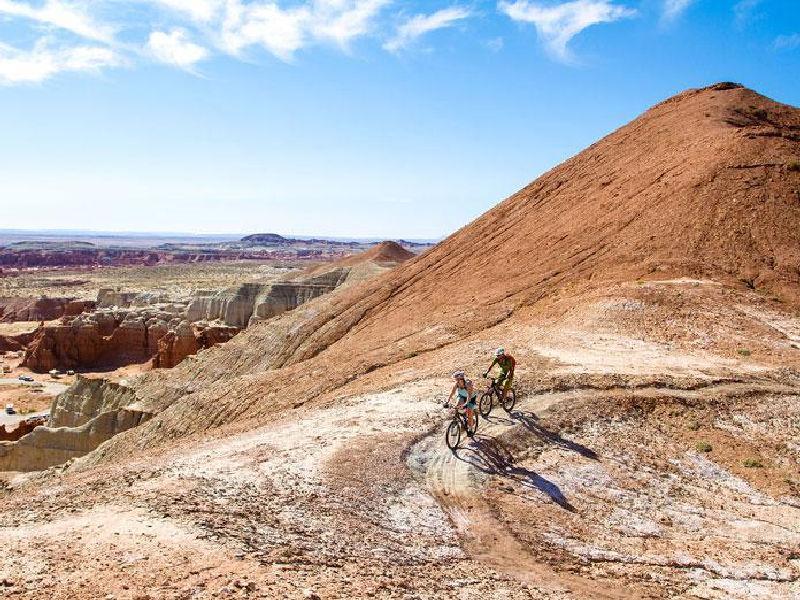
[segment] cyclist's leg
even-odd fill
[[[467,420],[468,427],[470,431],[475,431],[475,411],[477,407],[474,398],[465,404]]]
[[[506,383],[508,379],[508,374],[502,371],[497,380],[497,386],[499,398],[501,403],[505,400],[506,390]]]

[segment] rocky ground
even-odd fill
[[[741,305],[739,338],[731,340],[719,329],[704,353],[697,350],[699,334],[688,340],[657,339],[646,331],[633,335],[637,320],[670,306],[674,315],[687,289],[694,293],[694,316],[704,300],[710,313],[691,322],[695,333],[719,320],[714,286],[680,281],[625,287],[592,298],[548,329],[498,326],[489,337],[505,335],[521,364],[517,385],[520,401],[509,414],[496,406],[475,437],[453,453],[444,444],[443,430],[449,414],[441,405],[450,381],[434,372],[416,378],[399,366],[376,375],[384,391],[334,394],[322,403],[274,413],[269,424],[252,429],[245,422],[118,464],[7,477],[0,542],[8,551],[0,566],[6,594],[19,597],[88,598],[338,598],[361,597],[406,598],[684,598],[793,598],[800,592],[800,440],[797,422],[800,376],[788,365],[795,360],[791,331],[800,326],[798,318],[774,311],[757,298]],[[490,348],[474,338],[439,351],[437,363],[463,360],[476,373]],[[788,333],[760,337],[754,314],[780,324]],[[734,349],[746,342],[752,353],[744,358]],[[592,334],[603,346],[585,343]]]

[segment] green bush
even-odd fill
[[[751,351],[748,349],[739,349],[738,352],[739,355],[746,357],[751,356]]]
[[[693,420],[688,423],[687,428],[691,431],[696,431],[700,429],[700,425],[698,421],[694,420]]]
[[[787,167],[788,171],[793,172],[800,172],[800,161],[796,160],[791,160],[787,165]]]
[[[748,458],[743,461],[743,466],[750,468],[759,468],[763,467],[763,463],[757,458]]]
[[[712,445],[707,442],[703,441],[699,441],[696,445],[696,448],[698,452],[703,452],[707,453],[712,451]]]

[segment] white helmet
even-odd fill
[[[453,374],[453,378],[457,380],[460,379],[465,379],[466,377],[465,372],[461,370],[457,371]]]
[[[497,348],[495,352],[495,356],[499,357],[505,354],[505,349],[501,347],[499,348]]]

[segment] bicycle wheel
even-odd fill
[[[454,418],[449,425],[446,431],[446,443],[449,449],[455,451],[460,441],[461,433],[461,425],[458,418]]]
[[[503,402],[503,408],[508,412],[514,409],[515,401],[515,392],[513,388],[509,389]]]
[[[479,412],[484,418],[488,417],[492,409],[493,405],[493,394],[489,392],[485,392],[481,397],[479,403]]]

